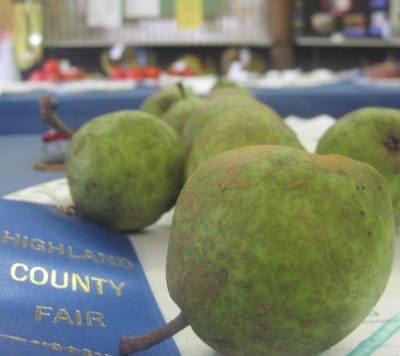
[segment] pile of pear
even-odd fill
[[[123,110],[104,114],[87,122],[72,136],[66,157],[66,174],[75,210],[82,216],[117,231],[128,232],[139,231],[154,223],[166,212],[172,208],[187,178],[200,165],[217,154],[230,149],[253,144],[274,144],[298,147],[303,147],[294,133],[274,110],[255,99],[249,91],[243,87],[228,85],[216,85],[207,97],[200,97],[180,84],[164,88],[145,100],[138,110]]]
[[[117,231],[131,232],[144,229],[155,222],[166,212],[174,207],[167,254],[166,277],[169,294],[181,311],[178,318],[164,327],[170,331],[163,334],[169,336],[189,325],[202,340],[217,351],[229,355],[316,355],[336,344],[360,325],[381,297],[389,279],[393,263],[396,219],[400,220],[400,191],[398,187],[400,134],[400,115],[396,110],[368,108],[339,119],[321,139],[315,153],[306,150],[294,132],[273,108],[260,102],[251,91],[232,82],[218,83],[206,96],[199,96],[180,85],[165,88],[145,100],[138,110],[127,110],[102,115],[84,124],[72,137],[66,159],[66,174],[76,210],[84,217]],[[149,347],[154,343],[151,332],[145,337],[122,337],[120,345],[120,354],[127,354]]]

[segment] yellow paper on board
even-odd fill
[[[202,0],[175,0],[175,13],[177,24],[179,29],[200,29],[202,25],[203,17],[203,4]]]
[[[13,2],[13,29],[12,36],[16,60],[19,68],[23,70],[27,70],[36,64],[41,60],[43,52],[43,5],[39,2]]]

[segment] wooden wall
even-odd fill
[[[0,32],[12,30],[12,0],[0,0]]]

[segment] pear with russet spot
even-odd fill
[[[369,314],[380,298],[386,286],[392,267],[394,251],[394,221],[391,200],[384,177],[371,165],[339,155],[318,155],[293,147],[260,145],[239,148],[221,153],[200,166],[185,183],[175,206],[167,255],[166,274],[168,292],[181,311],[178,317],[164,327],[142,337],[122,337],[120,343],[121,354],[143,349],[163,340],[189,325],[202,340],[214,349],[226,355],[316,355],[330,348],[351,333]]]

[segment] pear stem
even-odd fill
[[[55,113],[55,109],[59,106],[59,102],[54,100],[51,96],[45,95],[40,98],[40,110],[42,121],[48,123],[52,127],[58,131],[64,134],[70,138],[71,138],[75,132],[65,125]]]
[[[180,93],[182,97],[182,98],[186,98],[187,96],[186,90],[182,82],[178,82],[180,83],[177,83],[177,85],[179,89]]]
[[[189,325],[188,321],[181,311],[177,316],[177,317],[165,325],[155,330],[143,335],[137,336],[124,336],[120,338],[119,347],[120,356],[121,355],[125,356],[151,347],[161,342],[174,335]]]

